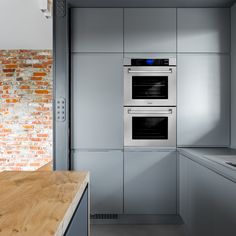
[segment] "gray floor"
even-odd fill
[[[185,236],[183,226],[179,225],[91,225],[91,236]]]

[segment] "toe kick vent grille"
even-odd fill
[[[89,216],[91,217],[89,218],[93,219],[98,220],[96,219],[101,220],[117,220],[118,218],[118,214],[94,214]]]

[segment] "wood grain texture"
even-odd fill
[[[39,171],[52,171],[53,169],[53,167],[52,162],[51,162],[47,163],[47,164],[43,166],[36,170]]]
[[[48,171],[46,172],[4,172],[0,173],[0,235],[9,236],[13,235],[24,236],[60,236],[64,234],[67,227],[86,187],[89,181],[89,174],[86,172],[54,172]]]

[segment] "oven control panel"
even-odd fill
[[[157,67],[158,66],[162,67],[167,66],[176,66],[176,58],[137,58],[124,58],[124,65],[127,66],[144,67],[151,66],[149,67],[153,66]]]
[[[131,66],[169,66],[169,59],[131,59]]]

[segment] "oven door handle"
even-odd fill
[[[128,114],[161,114],[159,115],[166,114],[172,114],[172,109],[166,110],[138,110],[128,109]]]
[[[166,70],[161,71],[163,70],[154,70],[156,71],[152,70],[154,71],[150,70],[134,70],[128,69],[128,73],[172,73],[172,69]]]

